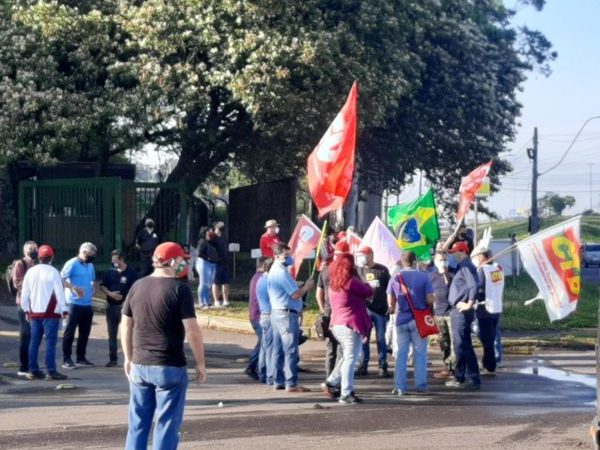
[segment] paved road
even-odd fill
[[[206,337],[209,372],[208,385],[190,387],[180,448],[254,449],[275,448],[285,449],[326,447],[331,449],[378,448],[450,449],[455,448],[502,449],[563,449],[588,447],[587,427],[594,413],[594,358],[591,352],[543,352],[533,355],[510,355],[496,378],[485,379],[481,392],[453,392],[431,377],[431,395],[425,397],[411,396],[397,398],[390,395],[392,380],[370,376],[358,379],[356,389],[365,399],[365,405],[343,406],[323,398],[317,388],[322,378],[323,354],[321,342],[309,342],[302,347],[302,365],[311,372],[301,374],[301,382],[315,391],[305,394],[276,393],[242,375],[245,357],[254,343],[252,336],[207,330]],[[70,382],[78,387],[73,390],[56,390],[56,382],[29,382],[16,379],[14,368],[1,367],[16,360],[14,306],[0,304],[0,449],[21,449],[45,447],[51,449],[122,448],[126,431],[128,387],[121,369],[100,367],[70,371]],[[90,359],[100,364],[105,362],[107,354],[105,323],[102,317],[97,315],[89,347]],[[431,349],[432,372],[440,367],[436,349]]]

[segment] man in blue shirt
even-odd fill
[[[93,316],[92,299],[94,290],[95,270],[93,262],[97,250],[94,244],[87,242],[81,245],[77,256],[66,262],[61,272],[61,276],[66,288],[70,290],[67,301],[70,305],[69,319],[63,337],[63,369],[73,369],[77,367],[91,367],[95,365],[86,359],[86,348],[91,329]],[[73,341],[78,328],[78,334],[76,354],[76,363],[71,359]]]
[[[119,250],[115,250],[111,252],[111,257],[113,268],[105,273],[99,289],[105,294],[108,305],[106,311],[106,316],[109,347],[109,361],[105,367],[115,367],[118,361],[117,354],[117,336],[122,314],[122,305],[132,285],[138,278],[138,273],[130,266],[125,261],[123,253]]]
[[[314,280],[308,279],[300,289],[296,282],[290,274],[289,269],[294,263],[289,247],[285,244],[279,243],[274,246],[274,262],[269,272],[267,282],[269,299],[271,306],[271,322],[273,333],[273,351],[274,385],[276,390],[286,389],[287,392],[305,392],[309,390],[298,385],[299,333],[300,329],[299,320],[299,314],[302,309],[302,298],[314,285]]]
[[[450,287],[448,302],[452,306],[451,317],[452,338],[456,357],[456,364],[454,374],[454,378],[445,383],[448,387],[470,387],[474,389],[479,389],[481,384],[480,375],[476,355],[473,348],[471,334],[471,328],[474,318],[474,308],[479,288],[479,281],[476,269],[469,257],[470,250],[468,244],[463,241],[458,241],[448,250],[455,258],[457,262],[457,269]],[[465,384],[465,374],[470,378],[470,384]]]
[[[405,251],[401,258],[402,270],[390,280],[387,290],[387,297],[390,314],[396,313],[396,343],[398,350],[395,368],[395,385],[394,394],[400,396],[404,395],[408,392],[407,373],[407,362],[410,343],[414,350],[414,380],[417,393],[425,393],[427,389],[427,339],[420,336],[416,325],[415,318],[408,300],[404,294],[403,283],[416,310],[426,310],[434,301],[434,290],[429,275],[416,269],[417,262],[416,255],[410,251]]]

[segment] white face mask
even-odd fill
[[[367,257],[364,255],[357,255],[356,258],[356,265],[359,267],[365,267],[367,263]]]
[[[280,230],[280,229],[279,227],[275,227],[274,232],[276,233],[274,234],[279,234]]]

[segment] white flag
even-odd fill
[[[551,321],[562,319],[575,311],[581,288],[580,281],[580,223],[581,215],[538,233],[516,244],[522,259],[523,265],[536,284],[539,290],[539,295],[544,301],[548,315]]]
[[[397,244],[396,239],[392,233],[382,221],[376,216],[362,239],[362,246],[368,246],[372,248],[375,262],[385,265],[391,271],[400,259],[402,251]]]

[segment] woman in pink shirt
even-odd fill
[[[330,277],[328,294],[332,310],[330,326],[342,349],[342,356],[338,361],[333,371],[322,387],[325,393],[331,398],[337,398],[337,391],[341,388],[340,403],[349,404],[360,403],[361,399],[354,394],[354,368],[364,340],[369,336],[372,324],[367,312],[366,299],[373,295],[373,289],[361,280],[357,272],[354,262],[354,257],[347,252],[336,256],[329,268]]]

